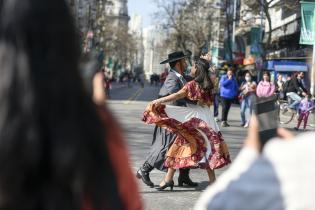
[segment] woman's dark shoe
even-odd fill
[[[172,180],[168,182],[164,181],[166,183],[162,186],[160,186],[156,188],[158,191],[162,191],[168,187],[170,187],[170,190],[173,190],[174,185],[174,181]]]
[[[183,184],[185,184],[191,187],[195,187],[198,186],[198,183],[192,181],[189,176],[189,171],[191,170],[187,169],[180,169],[180,173],[178,179],[178,186],[183,186]]]

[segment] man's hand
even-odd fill
[[[246,147],[252,148],[258,151],[260,151],[261,143],[260,145],[259,136],[259,127],[257,117],[253,115],[250,120],[250,122],[247,137],[245,140],[244,145]]]
[[[250,124],[249,126],[247,138],[245,139],[244,146],[247,147],[255,149],[256,151],[260,151],[261,147],[261,144],[259,140],[259,126],[258,122],[257,117],[253,115],[250,120]],[[287,130],[283,128],[278,128],[277,131],[278,137],[282,138],[284,140],[290,140],[294,138],[294,135],[290,132]]]

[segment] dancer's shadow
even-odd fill
[[[160,191],[154,189],[160,185],[155,185],[153,189],[152,187],[150,191],[142,191],[141,193],[147,194],[154,193],[171,193],[190,192],[202,191],[206,189],[209,185],[209,183],[208,181],[198,182],[198,186],[194,187],[191,187],[187,185],[182,186],[174,185],[174,186],[173,190],[170,190],[170,188],[164,189],[166,190]]]

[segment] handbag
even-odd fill
[[[240,104],[244,99],[245,97],[246,96],[242,93],[240,93],[237,97],[237,98]]]

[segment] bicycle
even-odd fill
[[[290,108],[289,107],[289,102],[285,100],[278,99],[276,102],[276,104],[278,108],[278,120],[280,124],[288,124],[293,120],[296,118],[297,120],[298,118],[298,113],[297,111]],[[315,124],[309,123],[306,125],[314,129],[315,125]],[[310,109],[310,114],[314,115],[315,114],[314,111],[315,108],[314,107],[311,111]],[[314,119],[314,116],[313,117]]]
[[[280,124],[289,124],[294,118],[297,114],[297,112],[296,111],[289,108],[289,104],[291,104],[286,100],[279,99],[276,101],[276,105],[278,110],[278,120]]]

